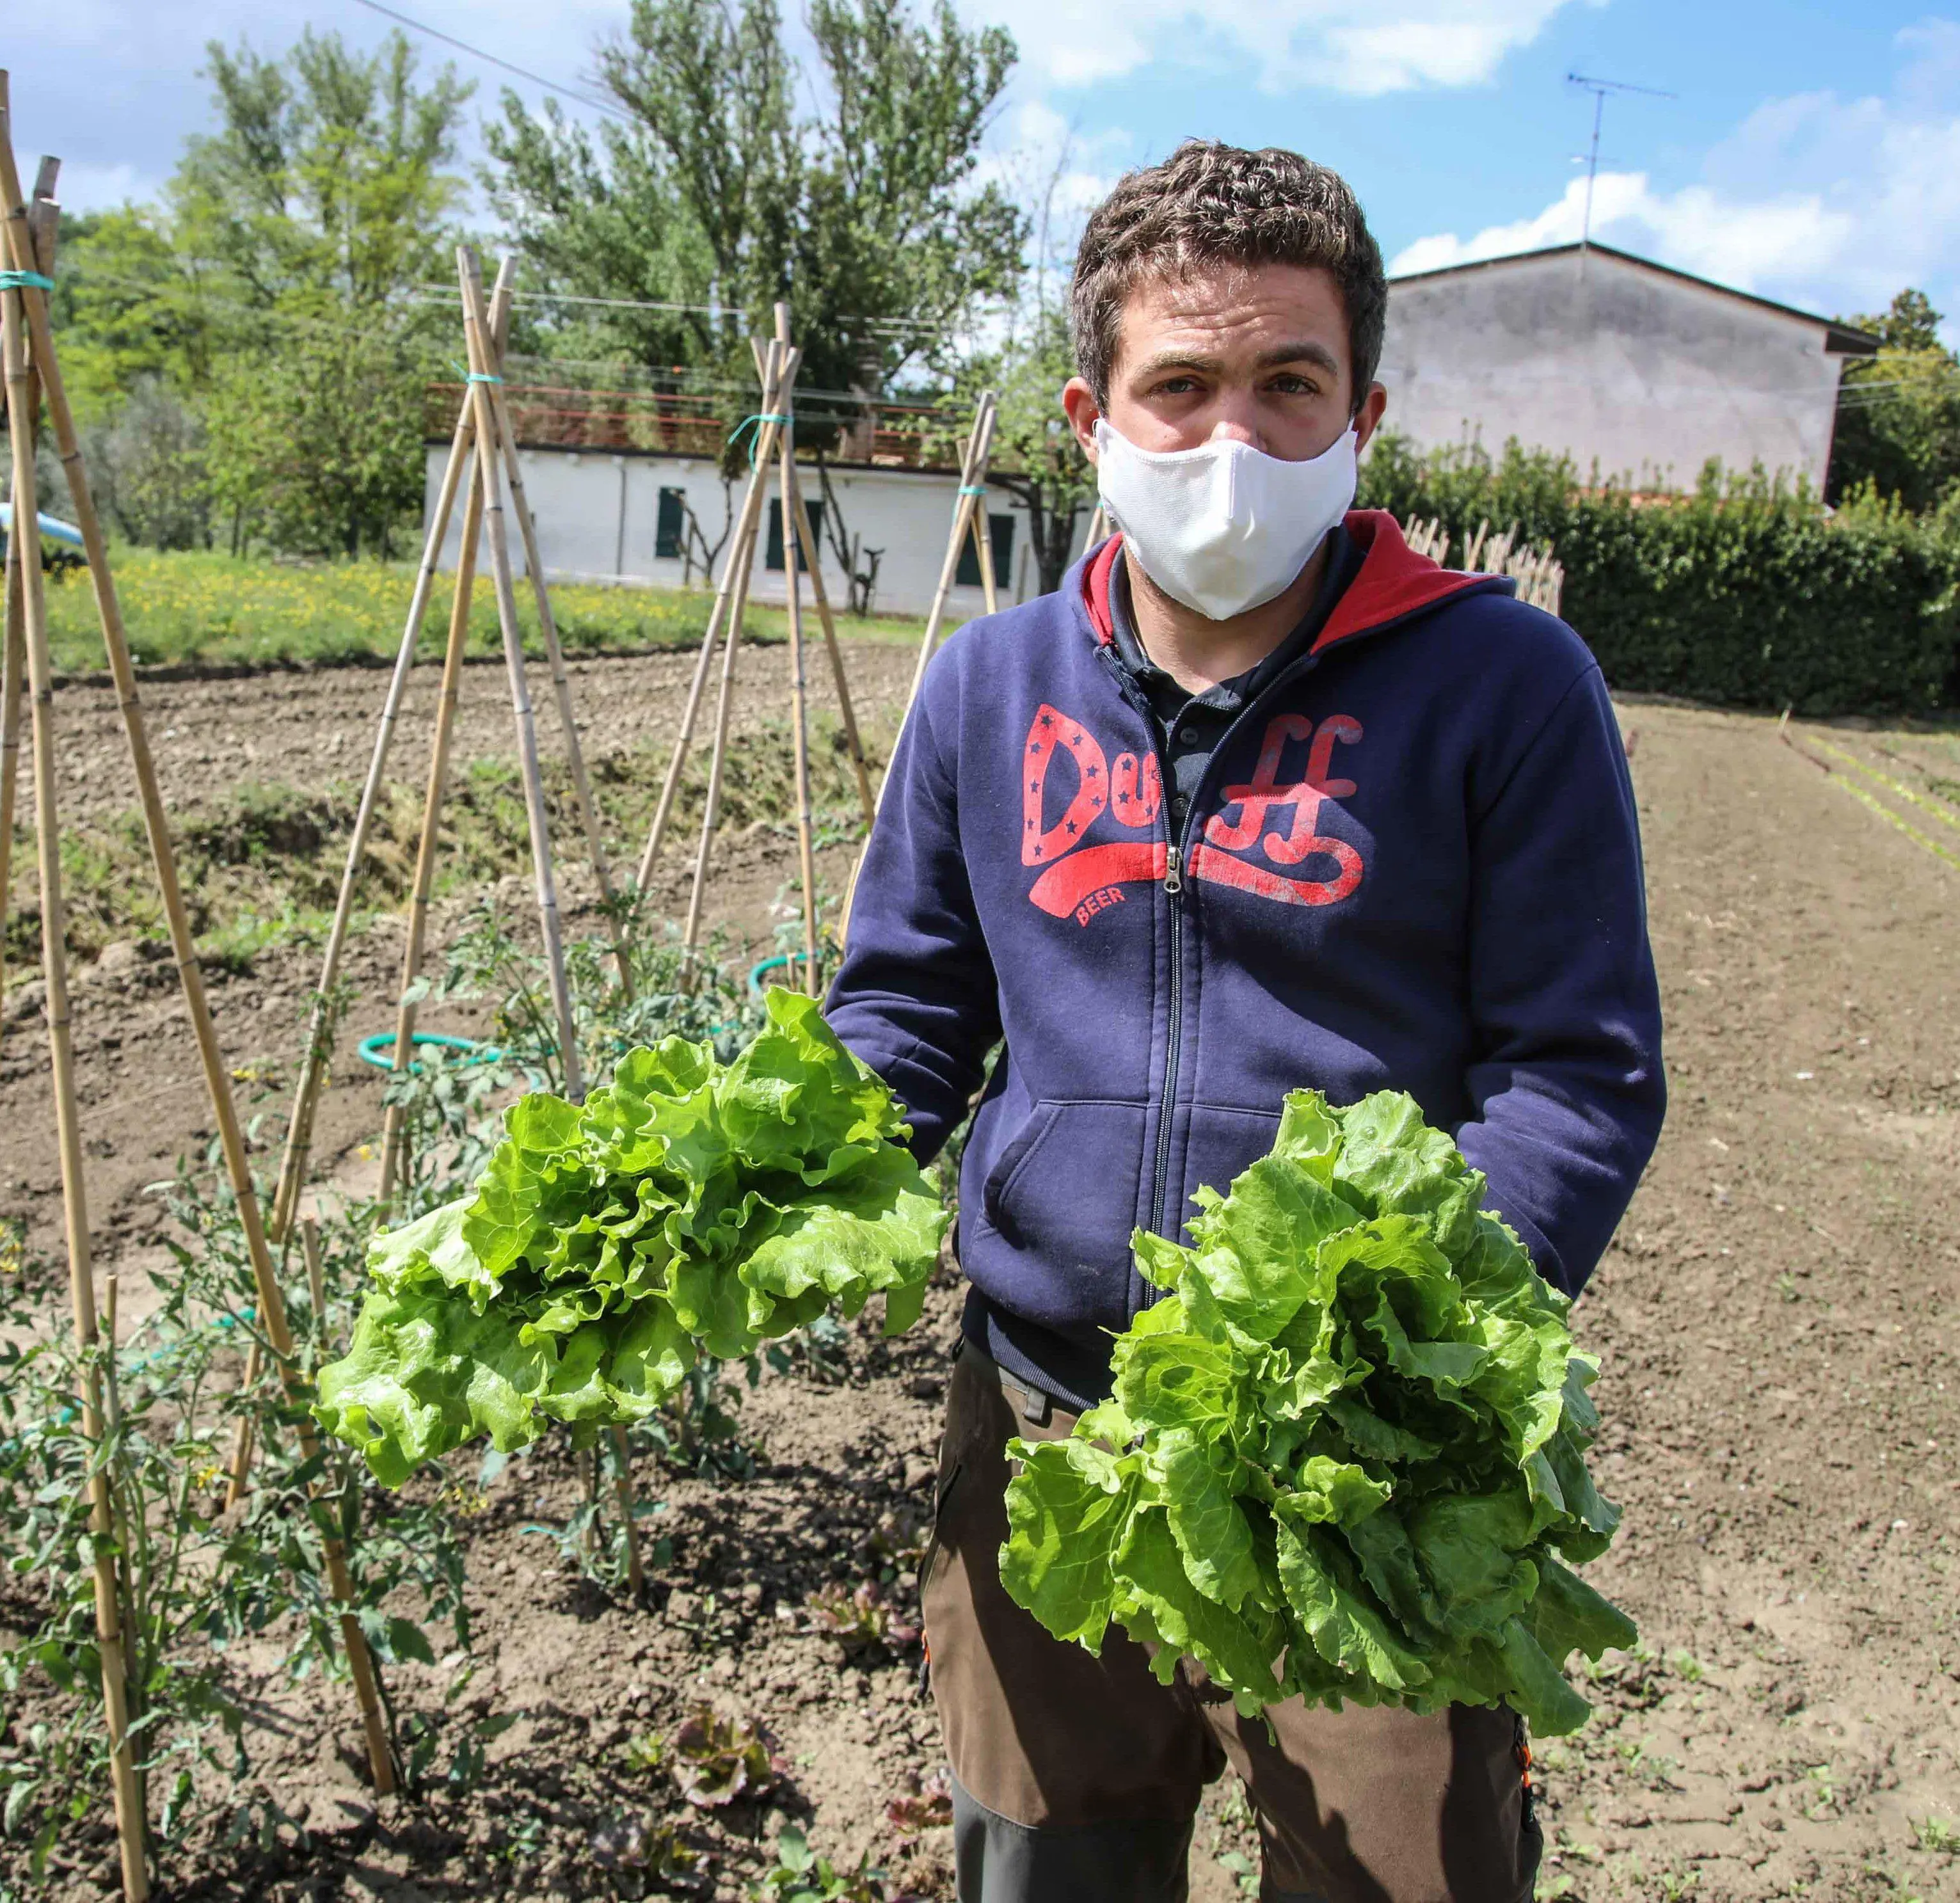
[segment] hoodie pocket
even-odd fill
[[[1004,1241],[1057,1269],[1128,1272],[1139,1200],[1146,1106],[1103,1100],[1062,1100],[1037,1104],[1025,1125],[1003,1149],[985,1182],[982,1199],[984,1221]]]

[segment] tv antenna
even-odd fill
[[[1567,83],[1592,92],[1596,100],[1589,150],[1581,240],[1582,247],[1589,241],[1605,100],[1608,94],[1642,95],[1673,100],[1678,94],[1658,88],[1568,72]]]

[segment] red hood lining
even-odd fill
[[[1410,549],[1393,515],[1386,511],[1355,510],[1345,515],[1344,527],[1364,553],[1361,568],[1337,603],[1312,647],[1315,654],[1341,641],[1370,632],[1456,595],[1488,587],[1500,578],[1448,570]],[[1084,567],[1081,584],[1086,609],[1099,645],[1109,645],[1114,639],[1110,592],[1114,568],[1123,543],[1120,533],[1111,536]]]

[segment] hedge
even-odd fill
[[[1614,687],[1803,714],[1928,712],[1954,702],[1960,619],[1960,533],[1946,514],[1919,517],[1865,497],[1827,514],[1812,496],[1754,478],[1725,479],[1712,470],[1692,495],[1640,498],[1615,485],[1581,487],[1569,461],[1510,445],[1497,460],[1474,444],[1421,457],[1392,437],[1373,447],[1362,475],[1362,501],[1408,517],[1441,517],[1459,553],[1481,521],[1555,551],[1566,571],[1562,615],[1591,646]]]

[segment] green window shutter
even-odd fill
[[[988,528],[997,590],[1005,590],[1009,585],[1014,533],[1014,518],[1010,514],[989,514]],[[963,543],[956,578],[957,585],[978,588],[983,584],[977,551],[970,533]]]
[[[682,555],[684,527],[684,491],[676,487],[662,487],[658,493],[655,547],[656,558],[679,559]]]
[[[993,514],[989,516],[991,552],[998,589],[1004,591],[1010,588],[1014,545],[1015,520],[1012,514]]]
[[[771,500],[768,510],[765,565],[769,571],[781,572],[786,565],[781,499],[778,498]],[[822,501],[811,502],[806,500],[805,508],[810,517],[812,534],[820,537],[822,533],[823,504]],[[808,573],[810,567],[810,551],[799,547],[799,573]]]

